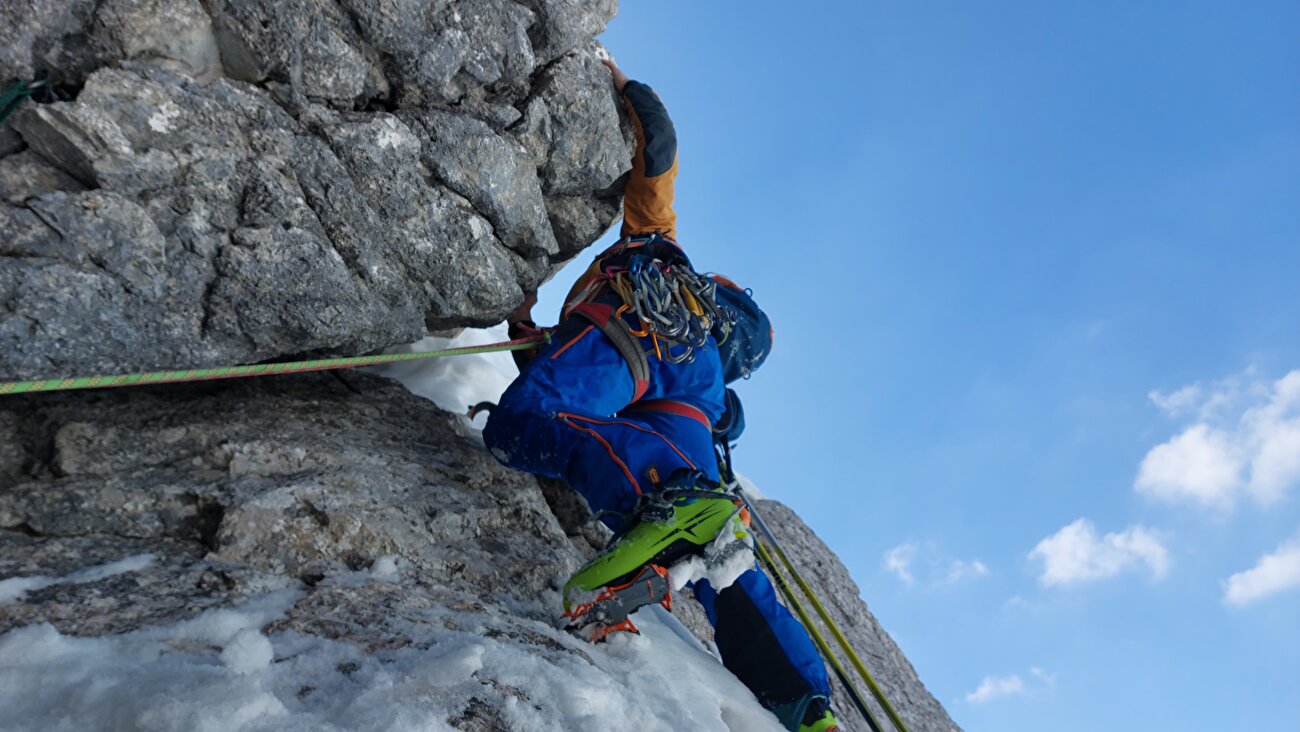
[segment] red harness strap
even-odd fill
[[[708,429],[713,428],[706,414],[701,410],[685,402],[669,399],[640,400],[626,409],[634,411],[648,411],[672,414],[688,418],[698,422]]]

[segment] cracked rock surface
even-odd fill
[[[607,229],[620,213],[621,179],[631,165],[618,103],[592,40],[617,9],[614,2],[451,0],[175,0],[31,0],[0,7],[0,78],[50,78],[58,100],[28,103],[8,121],[0,141],[0,381],[243,363],[310,352],[354,354],[419,339],[430,329],[497,323],[532,289]]]
[[[502,603],[548,621],[558,603],[556,587],[580,562],[533,478],[497,465],[455,417],[381,377],[348,373],[98,394],[66,394],[51,399],[13,398],[0,405],[0,482],[0,577],[61,576],[82,568],[149,553],[155,561],[144,569],[94,582],[64,583],[30,591],[16,602],[0,603],[0,633],[33,622],[49,622],[68,634],[97,635],[178,620],[269,590],[290,587],[308,590],[325,575],[368,568],[380,557],[395,558],[442,593],[480,602]]]

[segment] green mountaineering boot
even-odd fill
[[[730,495],[716,490],[692,487],[683,489],[666,488],[662,493],[646,498],[631,528],[613,539],[605,549],[576,572],[564,587],[565,613],[568,630],[595,642],[616,630],[636,631],[627,616],[640,607],[656,602],[671,610],[671,586],[667,569],[682,558],[701,554],[728,527],[739,538],[747,537],[748,530],[741,518],[741,508]]]
[[[821,714],[814,719],[810,719],[806,716],[804,722],[798,727],[798,732],[837,732],[841,729],[831,710],[827,707]]]
[[[780,705],[771,710],[778,718],[784,727],[792,732],[839,732],[841,728],[831,710],[829,699],[821,694],[811,694],[789,703]]]

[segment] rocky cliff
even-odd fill
[[[619,213],[618,180],[630,166],[614,95],[591,38],[614,12],[615,2],[394,0],[289,1],[235,0],[31,0],[0,8],[0,77],[49,79],[61,101],[28,105],[14,116],[0,143],[0,303],[0,379],[257,361],[301,351],[361,351],[419,339],[427,328],[494,324],[549,273],[604,231]]]
[[[250,362],[309,353],[354,354],[420,339],[428,330],[495,323],[561,264],[595,240],[618,217],[629,139],[593,38],[615,13],[616,2],[559,0],[25,0],[0,6],[0,79],[49,79],[46,94],[14,115],[0,131],[0,381]],[[693,639],[674,636],[673,622],[648,622],[645,635],[593,648],[553,628],[558,586],[602,539],[570,491],[497,466],[463,421],[378,375],[342,373],[115,391],[0,398],[0,687],[15,728],[272,729],[764,729],[775,724]],[[769,518],[867,658],[913,731],[956,729],[860,600],[843,566],[792,513],[770,503]],[[676,614],[707,640],[699,610],[681,601]]]

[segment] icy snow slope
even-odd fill
[[[292,618],[304,593],[288,590],[262,596],[232,609],[212,610],[191,619],[100,639],[66,636],[47,624],[31,626],[0,636],[0,697],[6,730],[75,731],[97,728],[211,731],[240,730],[634,730],[693,730],[776,731],[783,729],[750,694],[663,610],[640,612],[641,637],[623,636],[596,648],[538,622],[506,617],[498,610],[449,606],[409,607],[388,623],[401,627],[405,644],[371,649],[309,632]],[[376,571],[335,574],[317,585],[326,593],[365,594],[398,604],[412,578],[401,564],[384,559]]]

